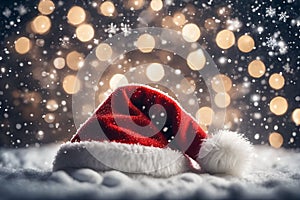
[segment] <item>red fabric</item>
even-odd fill
[[[117,89],[106,99],[104,103],[99,106],[95,112],[83,125],[72,138],[71,142],[89,141],[93,140],[100,141],[106,140],[131,144],[139,144],[147,146],[161,147],[162,148],[168,146],[186,153],[191,158],[195,159],[199,152],[202,140],[208,136],[201,128],[194,119],[187,114],[173,99],[161,92],[148,86],[136,85],[128,85],[130,86],[121,87]]]

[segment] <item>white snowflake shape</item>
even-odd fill
[[[276,9],[271,7],[271,6],[267,8],[266,9],[266,16],[265,14],[266,17],[269,16],[272,18],[273,17],[276,15]]]
[[[20,5],[17,7],[13,9],[17,11],[18,11],[21,16],[26,14],[27,12],[27,10],[24,5]]]
[[[131,29],[129,24],[121,23],[121,28],[120,28],[123,33],[124,33],[125,37],[129,35],[131,33]]]
[[[267,46],[273,50],[278,46],[278,45],[277,41],[275,37],[272,36],[270,37],[265,38],[267,39],[266,44]]]
[[[112,37],[112,35],[118,33],[116,32],[120,30],[119,29],[116,24],[112,23],[111,22],[108,26],[108,28],[104,30],[106,33],[109,33],[109,37]]]
[[[290,67],[289,63],[286,63],[283,67],[283,68],[285,72],[290,74],[294,73],[294,70]]]
[[[282,13],[278,14],[279,18],[279,22],[280,21],[287,22],[285,21],[289,18],[289,14],[288,16],[286,11],[284,12],[280,12]]]
[[[12,13],[10,9],[6,8],[5,9],[2,13],[6,18],[9,18],[11,14]]]

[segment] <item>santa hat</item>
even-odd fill
[[[195,119],[191,116],[172,98],[161,91],[145,85],[129,85],[118,88],[97,108],[93,114],[79,129],[69,142],[61,146],[56,156],[53,166],[54,171],[63,169],[74,168],[89,168],[99,171],[104,171],[113,169],[129,173],[133,173],[146,174],[158,177],[165,177],[188,171],[195,171],[213,173],[222,173],[227,174],[240,175],[249,167],[250,163],[252,148],[248,140],[241,135],[234,132],[221,130],[216,133],[208,135],[198,124]]]

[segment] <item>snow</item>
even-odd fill
[[[242,178],[231,176],[188,173],[184,173],[173,176],[169,178],[154,178],[149,176],[137,175],[127,175],[118,171],[110,171],[99,173],[91,169],[86,168],[52,172],[52,163],[60,145],[45,145],[39,148],[15,149],[0,149],[0,186],[1,199],[92,199],[111,198],[116,199],[120,198],[125,199],[178,199],[187,198],[210,199],[222,198],[223,199],[238,199],[242,198],[253,199],[299,199],[300,195],[299,187],[300,185],[300,152],[295,150],[275,149],[265,146],[255,146],[255,154],[253,162],[253,168],[251,172]]]

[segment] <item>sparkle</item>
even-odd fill
[[[265,14],[266,18],[268,16],[272,18],[276,15],[276,9],[271,7],[271,6],[267,8],[266,9],[266,16]]]
[[[278,14],[279,18],[279,22],[280,21],[286,22],[289,17],[291,17],[287,14],[286,10],[285,12],[280,12],[282,13]]]

